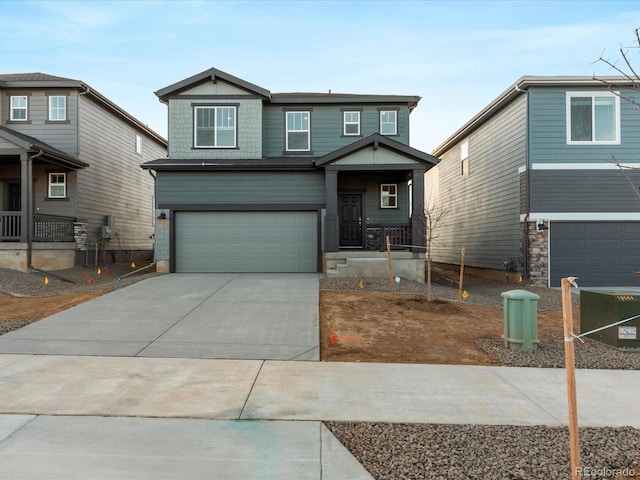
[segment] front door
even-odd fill
[[[362,198],[361,194],[340,194],[340,217],[339,221],[340,229],[340,247],[362,247]]]
[[[21,211],[21,184],[17,183],[8,183],[8,206],[7,211]]]

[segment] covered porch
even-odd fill
[[[324,265],[327,276],[378,276],[387,271],[386,239],[388,235],[394,261],[398,266],[398,275],[417,281],[424,281],[424,265],[426,238],[424,211],[424,175],[426,170],[437,163],[437,158],[376,133],[319,159],[316,164],[325,169],[326,214],[324,224]]]
[[[77,234],[76,203],[70,199],[75,190],[75,172],[89,165],[34,138],[0,125],[0,268],[8,268],[24,271],[34,268],[52,270],[71,267],[75,264],[76,240]]]

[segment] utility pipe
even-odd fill
[[[141,271],[149,268],[155,265],[156,263],[155,259],[153,262],[146,266],[135,270],[119,277],[118,276],[117,280],[119,284],[122,280],[124,278],[133,274],[137,273]]]

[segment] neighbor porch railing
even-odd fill
[[[392,250],[406,250],[411,248],[412,242],[412,229],[411,224],[387,224],[376,226],[368,226],[366,230],[367,241],[366,242],[366,248],[370,250],[377,250],[382,251],[386,250],[386,237],[388,234]]]
[[[75,240],[74,233],[74,228],[75,218],[61,216],[42,214],[35,214],[33,217],[33,241],[38,242],[67,242]],[[21,212],[0,212],[0,241],[20,241],[22,234]]]

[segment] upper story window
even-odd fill
[[[67,119],[66,96],[49,96],[49,121],[66,121]]]
[[[48,198],[66,198],[66,173],[49,173],[48,190]]]
[[[465,176],[469,174],[469,143],[468,139],[463,141],[460,145],[460,151],[461,171],[461,175]]]
[[[381,110],[380,113],[380,134],[385,135],[397,135],[397,111],[393,110]]]
[[[194,146],[197,148],[236,148],[236,106],[196,106],[194,112]]]
[[[613,93],[605,92],[567,92],[567,144],[620,144],[620,106],[619,97]]]
[[[381,208],[398,208],[397,195],[397,184],[381,184],[380,197],[380,202]]]
[[[286,151],[310,151],[310,111],[291,111],[286,113]]]
[[[343,135],[348,136],[360,136],[360,111],[344,111],[343,114]]]
[[[137,154],[142,154],[142,138],[140,135],[136,134],[135,139],[135,150]]]
[[[28,103],[27,96],[10,96],[10,121],[27,121],[28,117]]]

